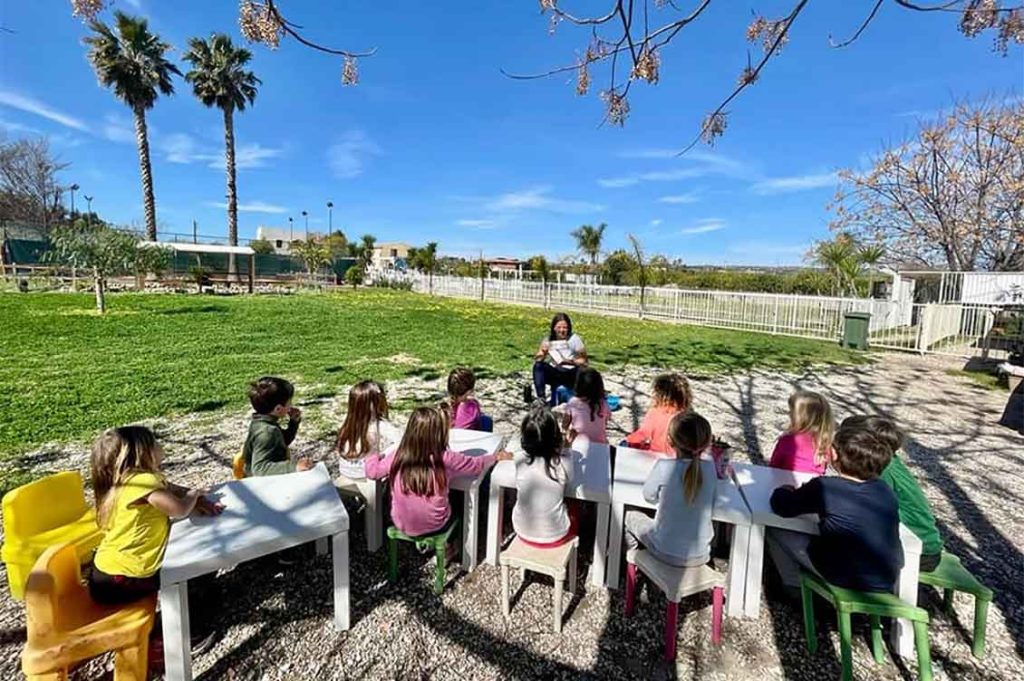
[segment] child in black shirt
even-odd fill
[[[819,516],[819,537],[783,530],[772,531],[768,538],[775,552],[782,551],[805,568],[813,570],[834,586],[869,592],[892,592],[904,561],[899,535],[898,502],[892,490],[878,477],[892,458],[891,448],[873,432],[863,427],[843,425],[836,434],[834,444],[837,457],[833,464],[839,476],[818,477],[797,488],[787,485],[775,490],[770,500],[773,511],[784,518],[813,513]]]

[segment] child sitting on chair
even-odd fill
[[[606,401],[605,388],[601,374],[595,369],[588,367],[581,367],[578,371],[574,389],[575,395],[566,403],[565,412],[564,430],[568,433],[570,442],[578,435],[585,435],[592,443],[607,444],[607,424],[610,417],[610,411]]]
[[[697,413],[678,413],[669,423],[668,437],[676,458],[659,460],[651,470],[643,487],[643,495],[648,502],[658,504],[654,519],[639,510],[628,511],[625,516],[625,542],[630,551],[645,547],[652,556],[664,563],[677,567],[692,567],[706,564],[710,560],[713,535],[712,513],[717,479],[714,462],[700,457],[712,444],[712,430],[707,420]]]
[[[481,422],[484,417],[479,403],[476,399],[473,391],[475,387],[475,376],[471,369],[464,367],[458,367],[450,372],[447,382],[447,391],[450,402],[449,409],[453,428],[473,430],[482,430]]]
[[[301,419],[301,410],[290,405],[295,389],[286,379],[265,376],[250,384],[249,399],[254,410],[243,449],[244,472],[246,476],[262,476],[309,470],[313,465],[307,458],[301,458],[294,461],[289,459],[288,447],[295,438]],[[288,416],[288,426],[283,430],[279,424],[280,420]]]
[[[163,450],[152,431],[143,426],[127,426],[106,430],[93,445],[91,461],[92,477],[98,523],[104,531],[89,577],[89,588],[92,598],[99,603],[115,605],[125,604],[157,592],[160,586],[159,573],[169,536],[171,519],[183,518],[191,514],[218,515],[224,507],[210,501],[198,490],[181,487],[165,481],[161,469]]]
[[[466,456],[449,448],[449,422],[447,414],[440,407],[419,407],[411,415],[398,448],[385,456],[369,456],[365,462],[366,476],[371,479],[389,478],[391,491],[391,516],[395,526],[410,537],[434,534],[447,527],[453,518],[448,496],[450,478],[458,476],[475,476],[498,460],[510,458],[506,452],[475,457]]]
[[[790,422],[786,431],[777,441],[770,460],[770,467],[823,475],[832,456],[832,439],[835,428],[835,424],[828,401],[820,394],[809,391],[797,391],[789,397],[789,414]]]
[[[892,421],[883,417],[858,415],[849,417],[843,421],[843,426],[862,427],[874,433],[885,442],[893,452],[891,461],[879,476],[894,492],[898,501],[900,521],[922,541],[922,552],[920,558],[920,572],[932,572],[937,568],[940,562],[943,549],[943,541],[930,505],[919,484],[899,455],[903,440],[903,434]]]
[[[571,450],[563,449],[563,440],[556,417],[544,403],[537,400],[521,423],[520,442],[524,453],[513,455],[516,474],[517,499],[512,515],[513,528],[520,540],[529,545],[544,548],[559,546],[576,537],[576,515],[568,510],[565,501],[565,489],[573,469],[573,455]]]
[[[632,448],[646,450],[665,456],[672,456],[672,449],[668,440],[669,425],[675,415],[689,411],[692,403],[692,394],[688,381],[683,375],[676,373],[667,373],[656,377],[653,384],[652,396],[653,404],[644,416],[639,428],[625,438],[625,445]]]
[[[384,388],[377,382],[370,380],[364,380],[351,388],[348,397],[348,409],[343,423],[338,433],[335,448],[339,458],[340,483],[365,479],[365,459],[369,456],[383,452],[401,439],[401,431],[388,420],[389,408]]]
[[[786,587],[799,587],[799,566],[815,572],[835,586],[865,592],[892,592],[904,560],[899,535],[899,510],[895,494],[879,477],[892,458],[891,446],[874,432],[858,424],[844,424],[835,434],[834,445],[836,457],[832,464],[839,475],[817,477],[796,488],[788,484],[775,489],[770,500],[772,510],[780,516],[791,517],[806,514],[818,514],[820,535],[812,536],[798,532],[773,528],[766,536],[770,552]]]

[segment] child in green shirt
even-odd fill
[[[924,572],[932,572],[939,564],[943,547],[943,541],[938,529],[929,503],[916,479],[898,455],[903,443],[903,434],[893,422],[886,418],[874,416],[851,416],[843,422],[852,422],[871,431],[894,451],[891,461],[879,477],[892,488],[898,500],[900,521],[910,529],[922,542],[922,552],[920,560],[920,570]]]

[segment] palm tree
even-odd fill
[[[360,256],[363,262],[364,267],[369,267],[373,261],[373,253],[377,238],[369,234],[365,234],[361,237],[361,241],[359,248]]]
[[[261,81],[252,72],[245,69],[253,54],[246,49],[234,47],[229,36],[215,33],[210,39],[192,38],[183,59],[193,65],[184,78],[192,85],[195,96],[207,107],[217,106],[224,113],[225,163],[227,183],[228,239],[231,246],[237,246],[238,238],[236,172],[233,114],[253,104]],[[232,254],[229,264],[229,275],[235,274],[235,260]]]
[[[860,245],[850,234],[840,233],[835,239],[828,241],[821,241],[816,244],[812,252],[813,261],[824,267],[833,279],[833,294],[843,296],[843,295],[858,296],[858,279],[863,275],[865,268],[876,265],[885,255],[884,249],[877,245]]]
[[[172,74],[181,75],[177,67],[165,58],[165,53],[172,49],[171,45],[162,41],[156,34],[150,32],[146,19],[129,16],[120,11],[115,11],[116,32],[103,22],[91,21],[90,27],[94,34],[84,40],[89,47],[88,57],[100,82],[104,87],[112,88],[116,97],[121,100],[132,110],[139,155],[147,238],[152,241],[157,239],[156,213],[145,111],[153,107],[160,94],[173,95]]]
[[[578,250],[590,259],[592,268],[596,267],[597,262],[601,249],[604,234],[606,227],[606,223],[602,223],[596,228],[590,225],[583,225],[576,229],[571,234],[576,241]]]

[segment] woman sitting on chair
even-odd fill
[[[564,313],[556,313],[552,320],[549,333],[542,341],[534,356],[533,379],[537,399],[546,400],[546,388],[551,385],[552,393],[549,403],[554,405],[556,389],[560,386],[565,386],[571,389],[574,385],[579,367],[587,365],[588,359],[583,340],[572,331],[572,324],[569,316]]]

